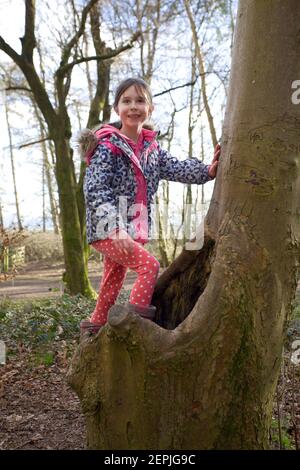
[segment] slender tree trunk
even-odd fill
[[[234,21],[233,4],[233,0],[228,0],[228,6],[230,19],[230,23],[231,41],[230,47],[231,51],[231,55],[232,53],[233,44],[234,32]]]
[[[10,158],[11,164],[13,183],[14,189],[14,193],[16,210],[18,229],[22,231],[23,227],[20,212],[17,187],[16,178],[15,164],[14,161],[13,144],[11,130],[9,120],[9,115],[8,106],[6,100],[5,101],[5,111],[6,121],[9,139]]]
[[[110,118],[110,107],[108,106],[109,98],[110,71],[111,65],[110,61],[97,61],[97,81],[96,88],[90,107],[87,125],[88,128],[92,128],[101,122]],[[90,13],[91,29],[92,37],[95,50],[97,55],[101,56],[109,51],[105,43],[100,36],[100,17],[99,6],[97,3],[92,9]]]
[[[161,20],[161,1],[157,0],[151,3],[145,2],[141,2],[138,0],[136,2],[136,14],[138,30],[144,31],[143,20],[147,19],[146,31],[141,35],[140,42],[140,60],[142,76],[147,83],[151,84],[153,73],[154,61],[157,48],[157,44],[159,29],[162,23]]]
[[[52,183],[54,177],[54,181],[58,181],[56,179],[56,175],[54,174],[55,164],[55,150],[53,141],[48,141],[48,148],[50,156],[50,161],[48,158],[47,163],[47,169],[49,169],[49,179]],[[53,212],[55,215],[56,224],[58,229],[58,233],[61,233],[61,216],[59,206],[57,202],[56,198],[54,195],[54,188],[55,187],[51,186],[52,192],[51,200],[53,205]],[[48,157],[48,151],[47,153],[47,159]],[[49,195],[49,200],[50,198],[50,193]]]
[[[163,198],[164,202],[163,211],[163,220],[168,222],[170,217],[169,213],[170,195],[170,182],[166,180],[167,181],[163,181]],[[173,224],[171,222],[170,227],[170,231],[167,230],[167,235],[164,230],[162,235],[166,241],[170,246],[172,251],[170,256],[168,256],[169,262],[173,262],[177,246],[177,239],[173,236],[174,232],[173,228]],[[167,149],[170,153],[171,147],[171,143],[174,137],[175,121],[176,109],[175,106],[171,114],[171,118],[169,126],[167,133]]]
[[[53,183],[53,177],[50,163],[48,157],[47,142],[43,139],[46,139],[47,135],[44,122],[40,113],[37,107],[34,97],[30,93],[30,97],[33,106],[36,118],[39,124],[40,130],[41,139],[42,139],[41,145],[43,157],[43,164],[46,178],[49,197],[51,215],[54,232],[59,235],[60,231],[59,210],[54,196]],[[39,64],[41,71],[42,85],[46,87],[45,73],[42,53],[39,42],[37,42],[36,46],[39,58]],[[50,152],[52,158],[52,162],[53,168],[55,165],[55,158],[53,148],[53,143],[48,141],[48,148]]]
[[[160,208],[159,199],[158,195],[156,195],[156,208],[158,215],[158,230],[159,236],[158,241],[158,245],[160,257],[161,266],[166,268],[169,264],[167,249],[166,242],[163,229],[164,229],[165,225],[164,224],[165,220],[162,220],[162,216],[160,212]]]
[[[44,147],[43,143],[44,144],[45,144],[45,148],[43,149],[44,161],[45,174],[48,192],[49,198],[50,208],[52,221],[54,232],[54,233],[59,234],[60,232],[59,225],[59,221],[58,208],[55,200],[53,187],[51,166],[48,157],[47,147],[45,143],[45,142],[43,142],[42,147]]]
[[[4,221],[3,216],[2,203],[0,199],[0,229],[3,230],[4,228]]]
[[[299,202],[300,198],[299,145],[300,107],[291,103],[291,83],[298,74],[300,9],[297,0],[264,0],[241,0],[238,10],[229,98],[224,126],[221,161],[212,201],[207,218],[207,228],[204,246],[200,251],[183,252],[159,279],[154,300],[167,327],[179,319],[186,319],[174,330],[170,331],[132,314],[124,318],[111,317],[110,322],[92,341],[83,339],[73,359],[68,378],[80,398],[87,423],[88,447],[92,449],[264,449],[268,447],[268,432],[272,411],[273,397],[279,372],[286,321],[289,315],[296,287],[300,248]]]
[[[184,202],[185,218],[185,224],[188,229],[184,231],[184,236],[183,243],[185,244],[188,239],[189,241],[191,234],[191,225],[192,221],[191,217],[192,213],[191,208],[193,202],[192,193],[192,188],[191,184],[187,184],[186,198]],[[189,158],[193,157],[193,131],[195,126],[193,118],[194,98],[194,84],[192,84],[190,88],[189,110],[188,127],[188,139],[189,145],[188,152]],[[196,58],[192,55],[191,62],[191,82],[193,83],[195,79],[196,71],[196,65],[195,67]]]
[[[35,103],[33,99],[32,102],[36,118],[39,124],[41,141],[41,146],[43,158],[43,215],[46,211],[45,207],[46,207],[44,188],[46,186],[48,191],[50,207],[52,223],[53,225],[54,233],[59,234],[59,225],[58,210],[55,199],[54,194],[50,161],[49,163],[48,154],[46,140],[46,133],[44,125]]]
[[[197,33],[196,26],[192,11],[188,0],[184,0],[185,7],[189,20],[192,32],[193,39],[194,43],[196,56],[198,61],[199,71],[201,79],[201,90],[203,99],[204,107],[206,112],[209,125],[212,142],[214,147],[217,145],[218,141],[216,136],[216,132],[213,118],[209,104],[207,94],[205,74],[205,68],[203,56],[200,45]]]
[[[85,65],[87,82],[88,87],[89,97],[89,102],[92,102],[93,96],[93,85],[91,77],[90,69],[90,65],[87,61]],[[89,56],[88,41],[86,32],[84,32],[83,39],[85,54],[86,58],[87,57]]]
[[[45,163],[43,159],[42,166],[42,228],[43,232],[46,232],[46,216],[45,197]]]
[[[202,160],[204,160],[204,141],[203,130],[203,126],[201,122],[201,128],[200,132],[201,140],[201,150]],[[205,190],[204,185],[202,185],[201,190],[201,203],[204,204],[205,202]]]

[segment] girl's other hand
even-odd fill
[[[219,160],[221,152],[221,148],[220,144],[217,144],[215,148],[214,155],[211,165],[209,165],[209,169],[208,173],[211,178],[215,178],[216,177]]]
[[[123,255],[129,255],[133,252],[134,246],[134,242],[133,240],[128,234],[125,230],[118,230],[117,234],[117,238],[113,238],[112,240],[115,247],[121,251]]]

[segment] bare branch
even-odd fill
[[[99,55],[92,56],[78,59],[70,63],[60,67],[57,71],[56,74],[61,76],[66,74],[71,69],[76,65],[86,62],[94,60],[107,60],[117,56],[118,55],[122,52],[129,49],[133,47],[135,41],[140,37],[141,33],[137,31],[131,38],[128,42],[109,52],[107,54]]]
[[[22,57],[7,43],[6,42],[2,36],[0,36],[0,49],[8,55],[15,63],[19,65],[19,64],[22,60]]]
[[[61,65],[57,72],[63,69],[69,58],[71,51],[75,44],[77,44],[79,39],[82,35],[84,32],[87,16],[92,7],[99,1],[97,0],[90,0],[88,4],[83,8],[79,27],[78,31],[77,31],[73,37],[65,47],[63,53],[61,63]]]
[[[47,137],[39,140],[35,141],[20,145],[18,148],[19,149],[33,145],[49,140],[50,140],[50,138],[48,135]]]
[[[184,83],[186,84],[176,86],[163,91],[159,93],[153,95],[153,98],[160,96],[175,90],[189,86],[194,86],[198,78],[198,76],[197,75],[196,79],[190,82]]]
[[[23,38],[21,38],[22,48],[22,55],[25,60],[33,64],[33,52],[36,45],[35,34],[35,0],[26,0],[25,5],[26,5],[25,14],[25,33]]]
[[[34,95],[38,105],[42,112],[48,124],[55,128],[56,120],[57,116],[49,97],[32,63],[33,62],[28,62],[28,56],[24,56],[19,54],[0,36],[0,49],[8,55],[22,71],[29,84],[32,91]],[[29,22],[26,27],[29,28]]]
[[[8,86],[8,87],[1,89],[0,90],[1,91],[24,91],[32,93],[32,90],[30,88],[18,86]]]

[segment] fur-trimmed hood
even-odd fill
[[[112,134],[118,135],[120,132],[121,123],[116,122],[114,123],[101,125],[101,127],[93,130],[87,129],[82,130],[79,136],[78,141],[78,145],[81,158],[83,160],[89,165],[94,152],[100,140],[110,138]],[[143,127],[143,137],[147,140],[151,140],[159,134],[159,132],[155,132],[152,125],[145,124]]]
[[[118,131],[117,128],[108,124],[95,130],[85,129],[81,132],[78,141],[79,147],[79,151],[82,159],[89,165],[92,156],[100,140],[102,139],[111,137],[112,134]]]

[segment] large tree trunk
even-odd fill
[[[300,196],[299,141],[300,108],[291,103],[291,83],[298,75],[300,9],[297,0],[242,0],[239,6],[236,30],[229,98],[223,133],[222,158],[206,223],[208,228],[204,246],[201,251],[184,252],[159,279],[154,300],[159,309],[160,321],[166,328],[132,315],[116,326],[108,325],[95,338],[82,340],[74,357],[68,376],[71,385],[79,396],[86,418],[89,449],[265,449],[268,445],[268,432],[271,416],[273,396],[277,381],[285,329],[296,287],[300,248],[299,205]],[[175,330],[169,330],[186,318]]]

